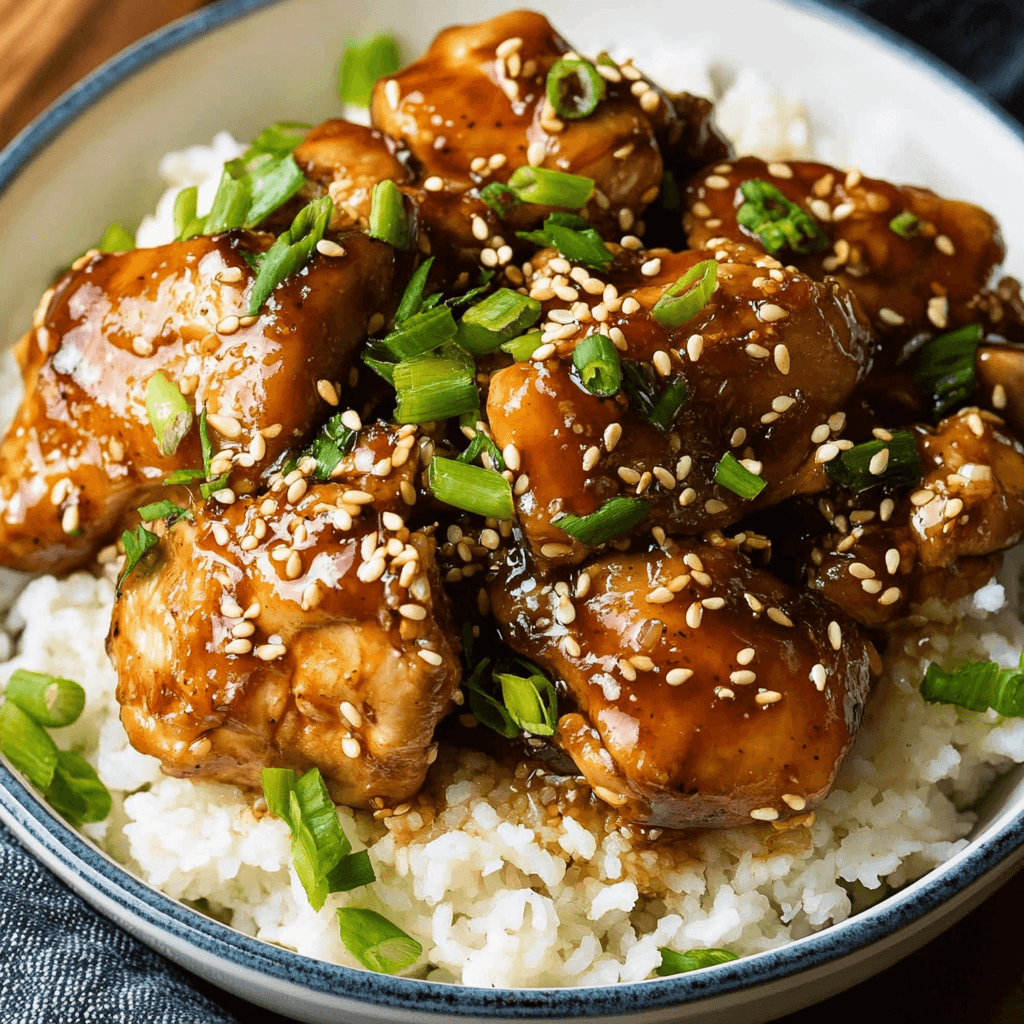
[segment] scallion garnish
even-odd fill
[[[659,384],[650,368],[644,364],[631,360],[623,360],[622,365],[622,388],[626,393],[630,406],[639,418],[663,433],[668,432],[679,414],[687,406],[689,395],[685,378],[680,374],[675,374],[665,379],[664,385]]]
[[[404,291],[394,318],[396,325],[421,312],[424,302],[424,292],[427,279],[435,258],[431,256],[418,267],[410,279]]]
[[[889,226],[892,231],[901,237],[905,238],[909,238],[919,233],[920,227],[920,220],[914,214],[909,211],[904,211],[899,214],[890,220]]]
[[[428,467],[427,482],[432,492],[439,501],[457,508],[484,516],[507,520],[514,518],[514,507],[510,484],[500,473],[434,455]]]
[[[491,438],[481,430],[477,430],[469,445],[461,454],[456,457],[456,461],[466,464],[471,464],[486,451],[495,469],[499,472],[504,472],[506,468],[504,458],[500,450]]]
[[[757,496],[766,485],[766,481],[750,471],[737,460],[730,453],[726,453],[717,465],[715,475],[715,483],[746,499],[751,499]]]
[[[589,61],[579,58],[560,58],[550,68],[546,81],[546,92],[548,100],[559,116],[568,119],[584,118],[594,112],[606,91],[605,81]]]
[[[166,476],[163,481],[163,486],[170,486],[187,485],[204,478],[205,474],[203,470],[195,469],[179,469],[173,471]]]
[[[252,197],[250,184],[246,179],[236,180],[225,168],[211,207],[204,221],[203,233],[212,235],[245,225]]]
[[[610,499],[598,511],[582,517],[571,514],[566,514],[554,520],[552,524],[588,547],[596,547],[627,532],[647,518],[650,512],[650,504],[640,499],[620,496]]]
[[[921,477],[920,462],[914,436],[910,431],[896,431],[889,441],[875,440],[853,446],[825,464],[826,473],[839,485],[855,492],[859,492],[880,485],[891,487],[907,486],[916,483]],[[889,450],[882,472],[872,472],[872,463],[883,450]]]
[[[411,316],[404,320],[389,334],[382,339],[383,345],[398,359],[407,359],[435,349],[454,338],[458,329],[450,308],[442,305]]]
[[[314,768],[298,779],[292,769],[267,768],[262,770],[263,791],[270,812],[284,821],[290,830],[293,865],[311,906],[319,911],[330,893],[346,891],[374,882],[375,874],[366,852],[351,853],[351,844],[340,825],[335,808],[319,770]]]
[[[384,180],[375,185],[371,197],[371,209],[369,217],[368,233],[371,237],[379,239],[401,250],[407,250],[411,247],[412,241],[408,219],[405,209],[403,196],[393,181]]]
[[[52,782],[58,759],[59,751],[50,736],[35,720],[12,701],[6,700],[0,707],[0,752],[44,794]]]
[[[966,401],[975,390],[976,382],[975,358],[977,349],[982,337],[981,324],[972,324],[938,336],[928,341],[920,351],[914,379],[931,395],[933,414],[936,421],[941,419],[958,405]]]
[[[339,98],[345,103],[363,107],[369,106],[374,84],[378,79],[392,75],[402,65],[397,41],[390,35],[380,34],[360,43],[349,44],[344,51],[339,71],[337,85]]]
[[[603,397],[611,397],[619,391],[621,380],[621,371],[619,355],[614,345],[606,335],[595,333],[581,340],[573,350],[573,363],[582,385],[588,392]]]
[[[395,974],[413,965],[422,953],[422,945],[380,914],[370,909],[358,907],[344,907],[337,910],[341,940],[350,954],[367,969],[378,973]]]
[[[952,670],[946,670],[934,663],[930,664],[920,687],[921,696],[928,702],[952,704],[967,710],[982,712],[991,708],[1004,717],[1024,718],[1024,654],[1017,669],[1003,669],[992,661],[964,663]]]
[[[11,674],[4,692],[4,698],[16,704],[37,723],[46,727],[62,727],[74,723],[80,716],[85,704],[85,691],[77,682],[23,669],[17,669]]]
[[[148,417],[154,431],[160,451],[167,456],[174,455],[180,443],[190,430],[193,416],[192,410],[178,387],[159,369],[148,379],[146,391],[146,408]]]
[[[49,804],[75,826],[88,822],[103,821],[109,814],[113,805],[111,795],[99,778],[95,770],[79,755],[70,751],[59,751],[57,763],[50,785],[46,791],[45,798]]]
[[[171,501],[165,499],[142,506],[137,509],[141,519],[145,522],[150,522],[165,518],[168,526],[183,518],[192,518],[192,513],[190,509],[182,507]]]
[[[690,950],[679,953],[667,947],[659,947],[662,957],[661,965],[655,969],[655,974],[661,977],[665,977],[688,972],[738,959],[737,955],[725,949],[698,949]]]
[[[173,219],[175,236],[176,240],[183,240],[202,233],[202,219],[197,217],[197,208],[198,190],[197,186],[190,186],[180,190],[176,196],[173,207]]]
[[[495,673],[493,678],[500,685],[503,703],[512,721],[522,730],[535,735],[549,736],[554,734],[557,717],[557,696],[551,681],[533,665],[525,661],[516,661],[517,665],[527,670],[527,675],[512,673]]]
[[[354,445],[359,432],[346,427],[342,420],[344,413],[337,413],[326,422],[315,439],[300,452],[296,462],[307,456],[312,457],[317,464],[311,476],[313,480],[324,481],[330,479],[332,473],[344,456],[350,452]]]
[[[504,343],[500,346],[501,350],[512,356],[515,361],[520,362],[529,360],[532,354],[541,344],[541,331],[535,330]]]
[[[799,254],[807,254],[821,251],[829,246],[828,237],[811,215],[789,199],[772,184],[761,179],[752,179],[741,184],[740,189],[745,201],[736,212],[737,222],[759,239],[766,252],[773,255],[786,247]]]
[[[139,525],[135,531],[124,531],[121,536],[121,541],[125,551],[125,562],[116,583],[116,592],[120,594],[124,581],[136,567],[148,552],[160,542],[158,536]]]
[[[452,296],[445,300],[445,304],[454,310],[460,306],[472,304],[478,297],[488,290],[494,275],[494,271],[489,269],[483,269],[480,274],[480,284],[460,295]]]
[[[519,204],[520,200],[516,193],[509,185],[498,182],[492,182],[480,190],[480,197],[487,205],[493,211],[502,219],[507,217],[512,208]]]
[[[516,169],[507,182],[521,202],[560,207],[576,211],[583,207],[592,194],[595,186],[593,179],[556,170],[528,165],[523,165]]]
[[[585,220],[573,214],[554,212],[546,218],[541,229],[530,232],[517,232],[518,237],[542,247],[551,246],[557,248],[563,257],[573,262],[592,267],[606,267],[615,259],[594,228]]]
[[[333,210],[333,202],[329,196],[323,196],[306,205],[295,217],[289,229],[282,233],[271,248],[264,254],[250,294],[249,315],[256,315],[264,302],[278,285],[302,267],[324,235]]]
[[[652,309],[652,315],[664,328],[676,328],[690,319],[706,306],[715,289],[717,280],[717,262],[712,259],[699,262],[664,292]]]
[[[510,715],[503,702],[485,688],[483,681],[490,663],[490,659],[482,659],[471,672],[466,672],[463,685],[468,695],[469,706],[472,712],[481,724],[508,739],[516,739],[520,734],[520,728]],[[466,653],[467,667],[470,663],[470,647],[466,645]]]
[[[443,354],[418,356],[393,365],[393,382],[397,395],[395,421],[401,423],[422,423],[446,419],[479,408],[479,394],[475,381],[475,370],[470,360]]]
[[[483,355],[494,351],[503,343],[521,334],[538,320],[541,314],[541,304],[538,300],[506,288],[501,288],[468,310],[459,323],[456,341],[459,346],[474,355]]]
[[[131,250],[136,247],[134,234],[127,228],[121,224],[116,222],[109,225],[96,247],[99,251],[111,253]]]

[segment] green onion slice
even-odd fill
[[[398,249],[407,250],[411,248],[412,240],[408,219],[405,209],[403,195],[393,181],[384,180],[375,185],[371,197],[371,209],[369,217],[368,233],[371,237],[379,239]]]
[[[520,335],[537,321],[541,314],[541,304],[538,300],[506,288],[500,288],[485,299],[468,309],[459,324],[456,340],[459,346],[474,355],[482,355],[492,352],[505,342]]]
[[[393,380],[397,395],[395,421],[401,423],[423,423],[446,419],[479,408],[479,393],[475,380],[475,371],[469,356],[455,357],[447,354],[418,356],[394,365]]]
[[[421,311],[424,301],[424,292],[427,279],[435,258],[431,256],[420,265],[413,274],[406,287],[394,318],[396,324],[403,322]]]
[[[770,183],[761,179],[751,179],[741,184],[740,189],[745,201],[736,212],[737,222],[760,240],[767,253],[773,255],[787,247],[797,254],[807,254],[821,251],[830,245],[828,237],[814,218]]]
[[[187,485],[204,478],[205,474],[203,470],[193,469],[179,469],[173,471],[166,476],[163,481],[163,486],[172,486]]]
[[[592,114],[605,94],[606,88],[605,81],[590,62],[584,59],[560,58],[551,66],[546,81],[546,92],[548,100],[559,116],[568,119],[579,119]]]
[[[595,333],[581,340],[573,349],[573,363],[583,387],[592,394],[603,397],[610,397],[618,392],[621,382],[621,369],[619,355],[614,345],[608,337],[602,334]]]
[[[553,246],[567,259],[586,266],[606,267],[615,259],[596,231],[586,220],[573,214],[554,212],[546,218],[541,229],[530,232],[516,232],[518,237],[542,247]]]
[[[541,344],[541,331],[535,330],[504,343],[500,346],[501,350],[512,356],[514,360],[518,362],[529,361],[532,354]]]
[[[991,708],[1004,717],[1024,717],[1024,655],[1017,669],[1003,669],[993,662],[967,662],[952,670],[946,670],[934,663],[930,664],[920,687],[921,696],[928,702],[951,704],[971,711],[982,712]]]
[[[623,360],[622,365],[622,387],[627,396],[630,406],[638,417],[662,433],[668,432],[679,414],[686,408],[689,398],[688,388],[684,377],[680,374],[675,374],[665,379],[664,387],[659,384],[650,368],[645,364],[632,360]]]
[[[51,782],[45,793],[45,800],[72,824],[78,826],[84,823],[103,821],[109,814],[112,807],[111,795],[99,778],[95,770],[78,754],[68,751],[58,751],[57,762]]]
[[[295,195],[306,182],[306,178],[292,156],[289,154],[278,158],[268,157],[247,173],[246,178],[250,189],[251,201],[243,223],[248,227],[254,227]]]
[[[825,464],[826,473],[839,485],[855,492],[859,492],[880,485],[891,487],[909,486],[918,482],[921,477],[920,462],[914,436],[910,431],[898,431],[893,433],[890,441],[875,440],[856,445]],[[872,460],[884,449],[888,449],[888,460],[883,473],[872,473],[870,468]]]
[[[510,718],[520,729],[535,735],[549,736],[554,734],[557,720],[557,697],[554,687],[548,678],[529,662],[517,661],[519,665],[527,670],[526,676],[512,673],[494,673],[494,680],[500,685],[503,702]]]
[[[468,694],[470,709],[481,724],[508,739],[516,739],[520,734],[520,728],[510,715],[504,704],[487,690],[482,683],[490,663],[489,659],[483,659],[476,666],[473,672],[466,674],[464,686]],[[470,647],[465,647],[467,664],[470,660]]]
[[[63,727],[71,724],[79,718],[85,704],[85,691],[77,682],[23,669],[17,669],[9,678],[4,694],[6,700],[14,703],[38,724],[47,727]]]
[[[520,200],[517,194],[509,185],[498,182],[492,182],[480,190],[480,197],[499,218],[505,219],[513,208],[519,204]]]
[[[492,280],[494,276],[494,271],[489,269],[483,269],[480,274],[480,284],[460,295],[453,296],[445,300],[446,305],[454,309],[464,305],[472,304],[477,298],[489,289]]]
[[[521,202],[560,207],[576,211],[583,207],[592,194],[595,186],[594,179],[546,168],[523,165],[516,169],[507,182]]]
[[[202,230],[202,224],[197,222],[197,208],[198,190],[197,186],[190,186],[179,191],[175,198],[173,209],[173,217],[175,237],[178,240],[184,240],[195,234],[200,234]],[[191,230],[194,224],[196,230]]]
[[[757,496],[766,485],[766,481],[748,470],[737,460],[730,453],[726,453],[717,465],[715,475],[715,483],[746,499],[751,499]]]
[[[889,226],[892,231],[901,237],[905,238],[909,238],[919,233],[920,227],[920,220],[914,214],[909,211],[904,211],[899,214],[890,220]]]
[[[665,977],[687,972],[739,959],[737,955],[725,949],[697,949],[685,951],[680,953],[665,947],[659,947],[662,957],[662,964],[654,970],[657,976]]]
[[[96,247],[101,252],[121,252],[136,248],[134,234],[122,224],[114,222],[109,225]]]
[[[975,355],[982,336],[981,324],[972,324],[938,336],[928,341],[920,351],[914,379],[931,395],[933,415],[937,422],[969,398],[976,388]]]
[[[486,451],[495,469],[499,472],[505,472],[506,465],[501,451],[490,437],[481,430],[477,431],[469,445],[461,454],[456,457],[456,461],[466,464],[471,464]]]
[[[144,522],[150,522],[162,519],[166,519],[168,527],[181,518],[192,518],[192,513],[190,509],[180,506],[169,500],[165,499],[139,507],[137,511]]]
[[[367,969],[378,973],[395,974],[413,965],[422,954],[422,945],[380,914],[370,909],[358,907],[344,907],[337,910],[341,940],[350,954]]]
[[[240,227],[246,223],[252,196],[250,183],[246,179],[236,180],[225,168],[210,210],[205,219],[203,234],[212,235],[234,228]]]
[[[122,544],[125,550],[125,562],[116,584],[116,592],[120,594],[124,582],[148,552],[159,543],[159,537],[140,525],[133,531],[124,531],[121,536]]]
[[[50,786],[58,761],[58,750],[47,732],[17,705],[13,701],[7,700],[0,706],[0,752],[40,790],[45,793]]]
[[[458,327],[449,308],[442,305],[413,315],[404,320],[389,334],[382,339],[384,347],[394,356],[400,359],[407,359],[435,349],[455,337]]]
[[[337,413],[326,422],[315,439],[299,453],[295,460],[296,465],[300,459],[309,456],[315,459],[316,467],[311,475],[314,480],[323,482],[330,479],[332,473],[345,455],[352,451],[359,432],[346,427],[342,421],[343,413]]]
[[[588,547],[596,547],[629,531],[647,518],[650,512],[650,504],[640,499],[620,496],[610,499],[598,511],[582,517],[571,514],[566,514],[554,520],[553,524],[575,539]]]
[[[162,371],[158,370],[147,382],[146,397],[147,415],[156,435],[157,445],[165,456],[174,455],[180,443],[189,431],[192,423],[193,412],[180,390]]]
[[[343,54],[337,80],[338,95],[342,102],[364,107],[369,107],[374,84],[377,80],[394,74],[402,65],[398,44],[391,35],[381,34],[360,43],[349,44]]]
[[[500,473],[480,467],[464,464],[455,460],[434,456],[428,467],[428,485],[438,500],[459,509],[495,519],[513,519],[514,507],[510,484]]]
[[[652,315],[664,328],[675,328],[686,322],[707,305],[715,289],[717,280],[717,262],[713,259],[702,261],[694,266],[663,293],[652,310]]]

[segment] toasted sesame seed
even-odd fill
[[[260,660],[269,661],[275,660],[285,654],[287,649],[282,643],[268,643],[255,647],[255,654]]]
[[[772,407],[774,411],[781,414],[785,412],[795,404],[795,398],[783,395],[773,399],[772,403]]]
[[[669,671],[666,675],[666,682],[671,686],[678,686],[690,679],[693,675],[693,670],[684,668],[676,668]]]
[[[683,455],[678,459],[675,469],[675,477],[678,482],[682,482],[686,479],[690,472],[692,467],[692,458],[688,455]]]
[[[800,795],[792,794],[783,794],[781,797],[782,801],[793,810],[798,812],[804,810],[806,806],[806,799]]]
[[[835,459],[839,454],[839,448],[833,443],[826,443],[817,448],[815,455],[815,462],[820,464],[829,462]]]
[[[767,615],[773,622],[786,627],[792,627],[793,624],[790,618],[780,609],[776,607],[769,607],[767,610]]]
[[[741,669],[730,673],[730,681],[735,685],[749,685],[754,683],[757,677],[754,671],[747,669]]]
[[[818,691],[824,691],[827,680],[827,672],[825,667],[822,663],[817,663],[811,667],[809,676]],[[838,625],[832,622],[829,627],[830,640],[832,637],[832,626],[836,625],[838,631]],[[838,650],[840,646],[835,642],[833,642],[834,649]]]
[[[833,649],[837,651],[840,650],[842,641],[842,631],[838,623],[834,620],[829,623],[827,630],[829,641]]]
[[[709,188],[716,190],[723,190],[729,187],[730,183],[726,177],[714,174],[704,178],[704,184]]]
[[[438,667],[442,664],[443,660],[442,656],[438,653],[434,651],[426,649],[421,649],[417,651],[418,657],[428,664],[434,667]]]
[[[769,690],[762,690],[755,695],[755,701],[758,705],[767,706],[778,702],[782,700],[782,694],[777,691]]]
[[[215,500],[223,504],[232,504],[236,500],[236,496],[234,490],[230,488],[224,488],[212,493],[211,497]]]
[[[758,318],[765,322],[775,322],[788,316],[788,311],[776,304],[772,303],[762,303],[757,312]]]
[[[641,307],[639,302],[631,296],[628,296],[623,299],[621,310],[626,315],[632,315],[638,312]]]
[[[931,502],[935,497],[934,491],[924,488],[916,491],[911,494],[910,499],[911,503],[918,508]]]
[[[865,579],[861,581],[861,586],[864,591],[870,594],[875,594],[881,591],[883,585],[881,581],[876,579]]]
[[[622,436],[622,427],[620,423],[615,422],[608,425],[604,431],[603,438],[606,450],[611,453],[614,450]]]
[[[671,472],[660,466],[656,466],[653,470],[654,477],[658,480],[659,484],[667,490],[672,490],[676,485],[676,479]]]
[[[695,501],[697,496],[696,492],[692,487],[688,487],[681,492],[678,501],[680,506],[685,507],[691,504]]]
[[[237,332],[240,326],[240,317],[232,314],[220,320],[217,325],[217,332],[222,335],[230,335]]]
[[[80,516],[78,503],[68,506],[63,513],[61,519],[61,523],[62,531],[66,534],[73,534],[79,529],[80,523]]]
[[[935,237],[934,243],[936,248],[945,255],[953,257],[956,253],[955,245],[948,235],[940,234]]]
[[[335,386],[329,381],[325,379],[321,379],[317,381],[317,391],[321,398],[333,407],[339,405],[339,397]]]
[[[398,610],[401,616],[412,621],[423,621],[427,616],[427,610],[421,605],[413,603],[407,603],[401,605]]]
[[[715,515],[727,511],[728,506],[722,501],[718,499],[709,499],[704,504],[704,510],[710,515]]]
[[[755,649],[750,647],[746,647],[737,652],[736,659],[737,663],[743,666],[750,664],[754,659],[756,654]]]
[[[386,101],[393,111],[397,111],[401,96],[400,85],[395,79],[388,79],[384,85],[384,93]]]
[[[752,611],[756,614],[760,613],[764,607],[762,603],[753,595],[748,592],[744,592],[744,599]]]
[[[886,606],[897,603],[901,598],[902,594],[898,587],[889,587],[878,597],[878,604]]]
[[[869,579],[875,576],[875,571],[862,562],[854,562],[849,565],[848,570],[851,575],[859,579]]]
[[[766,168],[769,174],[775,177],[786,179],[791,179],[794,173],[788,164],[780,162],[773,162],[768,164]]]
[[[663,350],[658,350],[653,354],[652,361],[655,369],[659,375],[664,377],[669,375],[672,370],[671,358],[667,352]]]
[[[624,334],[620,328],[616,327],[609,328],[608,336],[611,340],[617,349],[621,351],[625,351],[627,347],[627,342]]]
[[[725,600],[721,597],[710,597],[702,600],[701,603],[704,608],[710,610],[719,610],[725,606]]]
[[[703,609],[700,602],[694,602],[689,605],[685,614],[685,620],[688,627],[695,629],[699,627],[701,623],[703,615]]]
[[[879,318],[886,324],[893,326],[899,326],[905,324],[905,318],[897,312],[887,307],[881,307],[878,312]]]
[[[754,820],[767,821],[774,821],[778,819],[779,813],[776,809],[769,807],[755,808],[749,812],[749,816]]]
[[[666,604],[674,600],[674,593],[666,587],[660,585],[646,595],[646,602],[653,604]]]
[[[758,359],[767,359],[770,354],[768,349],[756,343],[750,343],[745,346],[744,350],[748,356]]]
[[[629,467],[622,466],[617,469],[617,475],[626,483],[630,485],[636,485],[641,480],[641,474],[635,470]]]
[[[655,276],[661,271],[661,258],[655,257],[643,263],[640,269],[642,275],[647,276]]]
[[[889,461],[889,448],[883,448],[872,457],[869,463],[869,472],[873,475],[882,475],[886,471]]]
[[[247,639],[243,638],[239,638],[231,641],[226,644],[224,649],[225,653],[241,655],[248,654],[252,649],[252,643]]]
[[[783,344],[777,344],[773,351],[774,361],[777,368],[783,375],[789,375],[791,366],[791,357],[787,346]]]
[[[832,211],[832,221],[839,221],[844,220],[854,212],[855,208],[854,204],[850,202],[845,202],[835,207]]]
[[[567,544],[559,543],[547,543],[542,546],[541,553],[544,557],[551,558],[563,557],[572,553],[572,546]]]

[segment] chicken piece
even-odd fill
[[[681,130],[676,130],[662,151],[667,170],[672,172],[681,184],[700,168],[733,159],[734,155],[730,142],[716,130],[713,120],[713,104],[709,100],[684,92],[672,96],[672,101]]]
[[[939,596],[947,603],[977,590],[993,576],[1000,562],[997,553],[1017,543],[1024,534],[1024,448],[1004,431],[1001,419],[986,411],[968,407],[933,428],[914,426],[923,479],[911,490],[892,495],[879,488],[841,499],[820,501],[819,510],[831,523],[815,538],[805,570],[809,587],[866,626],[891,628],[927,598]]]
[[[991,405],[998,415],[1003,416],[1019,438],[1024,436],[1024,345],[982,343],[977,350],[975,362],[979,393],[979,399]]]
[[[131,573],[115,606],[107,648],[117,672],[122,721],[134,747],[160,758],[166,773],[259,787],[262,767],[319,768],[335,800],[354,807],[393,805],[417,792],[437,751],[432,738],[437,722],[452,708],[461,675],[457,641],[452,641],[447,600],[437,575],[431,531],[410,531],[399,514],[381,510],[398,505],[415,472],[414,460],[389,474],[390,490],[371,505],[356,473],[341,482],[241,500],[223,510],[212,504],[196,508],[194,521],[174,524],[160,542],[155,563]],[[370,439],[369,448],[394,447],[410,433],[387,427]]]
[[[843,428],[837,413],[870,366],[871,336],[854,299],[838,282],[817,283],[747,245],[725,242],[717,251],[620,253],[613,268],[566,293],[568,264],[559,258],[538,257],[530,293],[543,300],[547,317],[542,338],[555,348],[548,358],[516,363],[491,375],[486,410],[497,445],[519,449],[521,475],[515,489],[517,514],[533,553],[551,560],[584,558],[587,552],[553,522],[560,513],[591,514],[613,497],[642,495],[651,510],[641,529],[659,525],[672,533],[695,533],[735,522],[753,510],[829,486],[821,465],[815,462],[816,445]],[[666,373],[684,376],[689,403],[666,433],[641,420],[623,394],[603,399],[583,390],[571,362],[576,343],[596,330],[608,331],[625,359],[653,363],[661,387]],[[705,308],[676,328],[663,328],[650,312],[667,287],[700,261],[717,258],[717,288]],[[726,453],[745,461],[767,484],[755,500],[748,500],[715,483],[716,467]],[[604,281],[610,283],[617,296],[607,298]],[[555,298],[553,284],[565,298]]]
[[[332,409],[322,392],[344,378],[359,345],[388,300],[393,268],[392,249],[361,234],[339,235],[344,257],[313,256],[304,269],[276,288],[256,318],[246,319],[248,290],[254,275],[243,255],[265,249],[271,237],[238,231],[153,248],[84,256],[41,300],[32,329],[19,345],[27,393],[0,447],[0,563],[17,569],[63,573],[83,564],[111,535],[123,513],[161,494],[163,478],[173,470],[203,467],[196,424],[171,456],[161,454],[145,407],[148,381],[162,370],[199,409],[206,405],[213,449],[231,469],[232,493],[248,493],[281,452],[305,440]]]
[[[491,583],[490,601],[508,644],[552,673],[563,694],[555,741],[569,753],[598,796],[631,820],[661,827],[717,827],[783,819],[810,810],[825,797],[859,724],[877,654],[851,621],[806,590],[793,588],[751,565],[725,542],[721,548],[686,540],[646,553],[606,556],[550,579],[538,579],[529,568]]]
[[[857,295],[883,339],[895,339],[887,345],[894,357],[901,341],[921,332],[931,332],[978,321],[977,299],[1005,253],[997,223],[986,211],[970,203],[945,199],[924,188],[899,186],[815,162],[766,163],[754,157],[744,157],[730,164],[699,172],[686,187],[684,224],[691,247],[705,246],[718,236],[750,241],[752,233],[737,223],[737,209],[746,201],[739,186],[753,178],[768,182],[810,215],[822,233],[822,247],[803,256],[784,248],[778,255],[817,279],[833,274]],[[902,237],[890,225],[896,216],[910,217],[909,237]]]

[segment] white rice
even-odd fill
[[[412,973],[427,979],[484,986],[600,985],[643,980],[661,962],[658,947],[726,947],[742,955],[775,947],[842,919],[945,861],[964,846],[977,818],[971,808],[999,774],[1024,761],[1024,722],[925,704],[917,692],[926,664],[990,658],[1009,668],[1017,663],[1024,641],[1017,594],[1021,549],[1009,556],[1000,578],[954,608],[926,607],[935,635],[891,651],[856,744],[813,825],[783,831],[766,825],[712,832],[660,847],[639,845],[605,813],[549,814],[560,794],[551,780],[497,764],[482,754],[442,755],[420,800],[403,816],[377,821],[367,812],[338,809],[349,838],[368,848],[379,880],[366,890],[332,896],[319,914],[311,909],[290,864],[288,831],[283,822],[253,813],[252,797],[235,787],[165,778],[157,760],[132,750],[120,725],[114,691],[117,680],[103,650],[114,593],[109,579],[77,574],[65,580],[0,574],[0,611],[11,606],[0,641],[0,684],[18,666],[77,679],[88,691],[87,713],[55,738],[87,755],[116,799],[111,819],[82,830],[146,881],[177,899],[194,901],[243,932],[321,959],[357,967],[340,942],[334,910],[349,903],[375,907],[423,943],[425,955]],[[718,118],[739,148],[779,160],[811,154],[807,120],[799,103],[775,93],[758,77],[744,72],[718,100]],[[200,211],[209,206],[222,163],[243,150],[226,132],[209,145],[166,156],[159,169],[170,187],[138,232],[140,245],[155,245],[171,239],[170,214],[177,188],[200,185]],[[706,63],[656,70],[667,84],[711,92]]]

